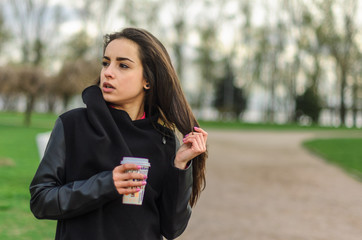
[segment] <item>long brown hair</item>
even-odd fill
[[[146,30],[137,28],[127,28],[119,32],[105,35],[104,40],[104,52],[108,44],[113,40],[123,38],[133,41],[139,46],[139,54],[143,67],[143,73],[144,77],[149,83],[150,89],[146,91],[145,106],[152,106],[156,106],[160,112],[161,121],[169,128],[180,131],[184,135],[190,133],[195,126],[200,127],[191,110],[190,106],[187,101],[182,90],[181,85],[168,53],[162,43],[154,36]],[[194,206],[199,198],[201,192],[205,187],[205,164],[207,156],[207,151],[197,156],[193,161],[193,183],[192,192],[189,205]],[[149,112],[152,109],[149,107]]]

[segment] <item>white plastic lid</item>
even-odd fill
[[[146,158],[130,157],[123,157],[123,161],[122,159],[121,164],[131,163],[134,164],[150,167],[150,164],[148,159]]]

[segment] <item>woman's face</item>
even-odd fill
[[[145,93],[144,88],[148,88],[147,82],[143,76],[143,67],[138,53],[139,49],[137,44],[130,40],[123,38],[119,39],[116,39],[110,42],[106,48],[103,58],[103,66],[100,77],[100,87],[102,91],[103,97],[106,101],[116,105],[123,109],[131,107],[140,107],[143,103]]]

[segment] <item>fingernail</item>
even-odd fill
[[[196,130],[200,128],[195,126],[194,129]]]
[[[185,138],[190,135],[188,134],[187,134],[183,137]]]
[[[148,178],[147,175],[144,175],[144,179],[147,179]]]
[[[137,187],[136,191],[139,192],[141,189],[142,188]]]
[[[146,181],[142,181],[142,185],[146,185],[148,183]]]
[[[141,169],[141,166],[137,166],[138,169]]]

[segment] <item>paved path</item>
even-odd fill
[[[195,208],[188,227],[185,232],[178,240],[345,240],[362,240],[362,184],[346,174],[338,168],[325,162],[302,148],[300,143],[304,140],[321,134],[309,132],[263,132],[251,131],[231,132],[209,131],[209,157],[207,165],[207,187]]]

